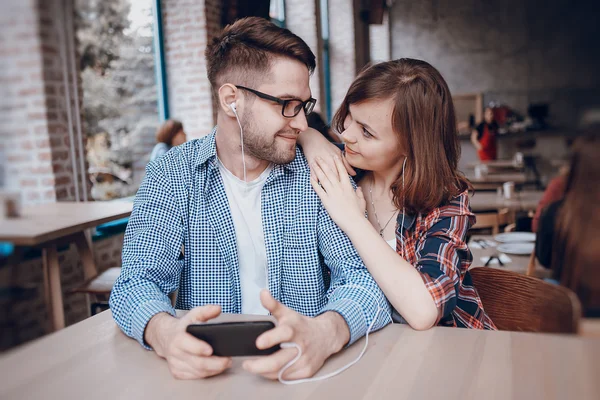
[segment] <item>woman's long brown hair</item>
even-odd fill
[[[433,209],[447,203],[454,197],[471,187],[468,181],[457,169],[461,149],[457,132],[455,112],[449,88],[440,73],[432,66],[425,61],[404,58],[369,66],[360,73],[351,85],[340,108],[334,117],[332,125],[339,133],[344,132],[343,123],[349,112],[349,106],[370,100],[382,100],[393,99],[394,103],[392,126],[399,138],[408,158],[405,169],[405,190],[403,195],[401,176],[392,185],[393,199],[395,206],[399,209],[405,208],[410,213],[427,213]]]
[[[561,271],[560,276],[561,284],[568,287],[577,292],[585,309],[587,304],[593,301],[596,306],[600,306],[600,298],[592,300],[591,296],[600,296],[600,140],[599,135],[590,135],[577,140],[573,148],[573,152],[564,200],[556,219],[552,263],[552,270]]]

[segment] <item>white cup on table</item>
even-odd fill
[[[512,199],[514,195],[515,187],[515,183],[513,182],[505,182],[503,185],[504,198],[508,200]]]

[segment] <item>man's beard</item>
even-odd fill
[[[296,153],[296,145],[292,146],[287,142],[275,136],[277,135],[269,136],[261,132],[254,122],[253,114],[247,111],[240,120],[243,130],[244,149],[247,154],[259,159],[271,162],[277,164],[287,164],[294,160]],[[281,131],[276,134],[285,134],[289,135],[296,132],[287,132]]]

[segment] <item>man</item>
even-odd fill
[[[296,146],[297,135],[307,128],[306,116],[314,105],[309,86],[309,77],[315,67],[315,58],[305,42],[290,32],[260,18],[246,18],[228,26],[206,50],[208,75],[218,107],[217,126],[212,134],[173,149],[147,167],[147,174],[137,194],[124,241],[122,272],[111,294],[110,305],[116,321],[123,331],[167,360],[172,374],[180,379],[194,379],[219,374],[231,365],[231,359],[213,356],[211,346],[184,332],[188,324],[212,319],[221,313],[273,314],[279,325],[257,338],[257,347],[263,349],[285,342],[296,342],[302,349],[302,356],[285,374],[286,380],[310,377],[319,370],[327,358],[364,335],[380,307],[389,313],[389,305],[347,238],[329,217],[310,185],[310,170],[302,153]],[[296,354],[296,348],[285,348],[269,356],[246,361],[243,366],[248,371],[273,379]],[[192,310],[179,320],[167,296],[178,289],[176,308]],[[389,319],[382,311],[373,325],[375,330],[384,326]]]

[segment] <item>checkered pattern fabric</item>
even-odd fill
[[[224,313],[240,313],[242,303],[235,231],[222,181],[216,161],[215,131],[202,139],[194,140],[173,149],[147,167],[146,176],[135,198],[133,211],[126,230],[122,256],[122,271],[111,292],[110,305],[116,322],[122,330],[145,346],[143,335],[148,321],[159,312],[175,314],[167,295],[179,288],[176,308],[186,309],[209,304],[220,304]],[[390,307],[383,294],[365,267],[350,241],[330,218],[310,184],[310,172],[303,154],[298,148],[295,160],[286,165],[275,165],[262,190],[262,216],[268,265],[268,288],[274,297],[288,307],[307,316],[315,316],[328,311],[337,311],[346,321],[350,330],[350,344],[363,336],[380,308],[386,312],[379,312],[373,328],[378,329],[389,323]]]
[[[400,226],[403,214],[399,215],[396,233],[398,253],[406,260],[417,268],[439,311],[438,325],[482,329],[497,329],[485,311],[480,298],[472,282],[468,270],[472,262],[472,255],[466,243],[467,230],[475,223],[475,216],[470,209],[468,192],[465,191],[453,199],[449,204],[435,209],[426,215],[405,216],[403,238],[405,246],[401,246],[400,233]]]

